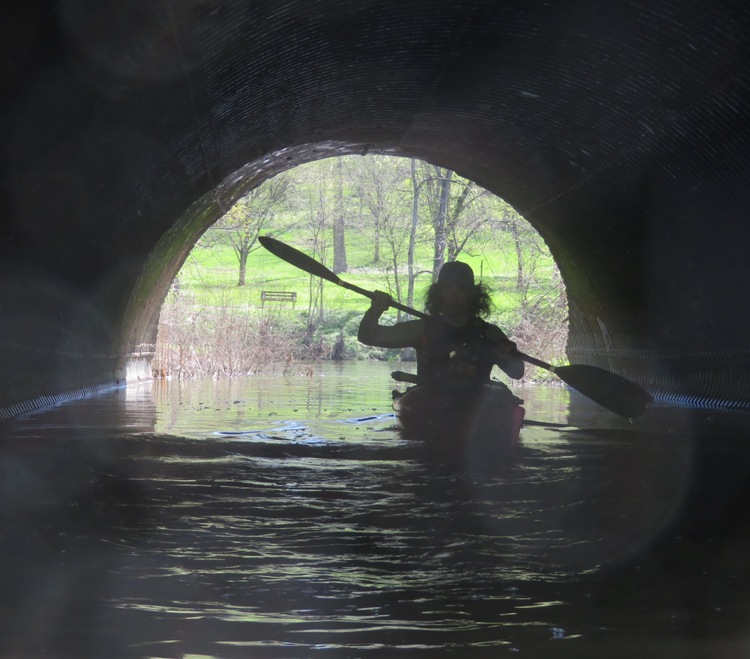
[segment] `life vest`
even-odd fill
[[[489,381],[492,368],[496,361],[495,344],[486,338],[487,329],[492,326],[479,317],[474,317],[461,327],[455,327],[436,319],[431,319],[426,322],[422,345],[417,348],[418,383],[447,390],[459,390],[477,387]]]

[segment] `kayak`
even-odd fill
[[[476,390],[455,392],[438,390],[422,385],[415,386],[400,395],[395,392],[393,406],[400,422],[400,433],[405,439],[416,440],[428,443],[440,450],[464,450],[469,449],[495,455],[507,454],[517,445],[525,413],[522,400],[513,395],[506,386],[498,382],[491,382]]]

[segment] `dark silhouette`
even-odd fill
[[[441,268],[437,282],[429,288],[426,299],[426,308],[432,318],[406,321],[389,326],[379,324],[379,319],[393,301],[388,294],[379,291],[374,294],[370,308],[363,317],[358,332],[358,340],[368,345],[387,348],[413,348],[417,351],[418,383],[445,389],[458,389],[473,388],[489,381],[492,368],[496,364],[513,379],[520,379],[524,372],[524,363],[517,353],[515,343],[509,340],[500,328],[484,320],[491,310],[491,302],[486,286],[475,283],[472,268],[463,262],[448,262]]]

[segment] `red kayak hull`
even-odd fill
[[[435,391],[425,387],[418,386],[409,390],[394,403],[401,426],[401,434],[404,438],[426,442],[438,449],[480,449],[495,454],[507,454],[517,445],[525,411],[519,400],[508,391],[486,387],[477,392],[447,392]]]

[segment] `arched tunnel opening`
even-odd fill
[[[411,159],[370,154],[327,158],[291,168],[251,189],[204,231],[184,262],[148,266],[160,273],[180,268],[164,298],[161,289],[144,292],[160,303],[159,330],[154,344],[152,323],[134,330],[144,351],[130,359],[126,378],[131,382],[157,377],[240,376],[258,373],[292,361],[414,358],[414,350],[369,350],[357,340],[356,327],[369,302],[366,296],[329,284],[263,250],[260,238],[274,235],[311,257],[345,280],[367,291],[387,290],[398,303],[424,313],[425,296],[439,263],[456,259],[473,266],[475,281],[485,286],[491,300],[486,318],[501,327],[527,353],[559,365],[567,362],[568,311],[565,284],[546,245],[534,228],[503,200],[449,170]],[[559,381],[547,371],[528,368],[524,382]],[[392,320],[415,318],[411,313],[395,310]]]

